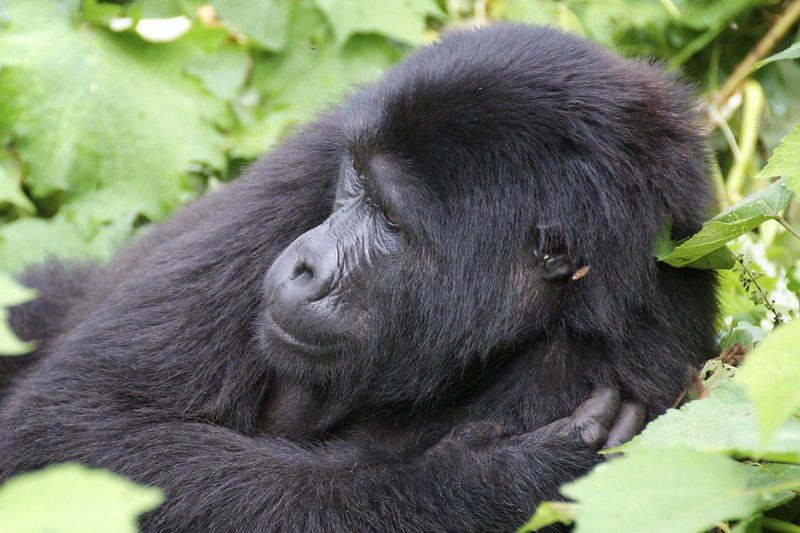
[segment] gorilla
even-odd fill
[[[510,531],[525,521],[542,499],[557,498],[557,488],[600,461],[597,450],[630,439],[645,421],[668,408],[685,385],[688,367],[713,354],[715,305],[713,273],[658,264],[651,252],[656,235],[669,219],[674,239],[698,231],[712,204],[706,153],[688,90],[653,65],[619,58],[580,38],[551,29],[498,24],[486,29],[454,32],[406,59],[373,85],[360,88],[257,163],[243,177],[190,205],[128,247],[108,266],[50,264],[27,272],[22,281],[38,289],[39,299],[11,310],[11,326],[23,337],[40,343],[28,365],[9,364],[0,420],[0,474],[2,478],[67,460],[107,469],[165,490],[165,504],[140,519],[145,531]]]

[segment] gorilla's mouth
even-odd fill
[[[321,359],[328,359],[341,352],[340,343],[332,340],[326,342],[322,339],[317,340],[307,339],[303,339],[281,327],[275,320],[270,312],[269,308],[266,308],[263,313],[262,330],[265,340],[270,341],[274,339],[292,351],[304,356],[308,356]]]

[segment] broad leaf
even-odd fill
[[[183,72],[190,59],[204,56],[228,35],[221,29],[196,28],[171,44],[151,44],[131,32],[117,34],[82,24],[63,11],[69,6],[57,0],[8,0],[4,5],[7,22],[0,35],[0,139],[10,139],[24,167],[23,179],[31,197],[63,217],[61,222],[77,226],[78,233],[97,236],[110,230],[116,234],[113,221],[124,220],[132,222],[139,217],[158,221],[196,192],[189,173],[199,164],[222,169],[226,164],[217,125],[229,119],[224,105]],[[17,251],[5,245],[9,229],[0,229],[0,265],[10,266]],[[47,253],[62,254],[61,242],[53,240],[47,242]],[[106,205],[97,205],[94,200],[113,203],[113,211]]]
[[[22,304],[35,298],[37,294],[35,290],[23,286],[18,283],[8,274],[4,272],[0,272],[0,307],[8,307]]]
[[[5,204],[11,204],[24,213],[31,214],[35,212],[35,208],[29,199],[22,190],[20,177],[22,172],[19,163],[6,153],[0,151],[0,208]]]
[[[426,16],[442,17],[443,15],[435,0],[316,0],[317,4],[323,10],[330,21],[339,43],[344,43],[353,35],[359,33],[374,33],[386,36],[408,44],[416,45],[421,43],[426,31]]]
[[[680,7],[680,20],[685,25],[699,30],[726,24],[745,10],[753,9],[757,7],[776,4],[779,0],[727,0],[719,2],[702,2],[687,0],[680,0],[676,2]]]
[[[7,356],[22,355],[32,351],[35,347],[34,343],[22,341],[15,336],[8,324],[8,312],[5,308],[0,308],[0,356]]]
[[[0,487],[0,531],[71,531],[114,533],[137,532],[137,516],[159,506],[163,499],[161,489],[141,486],[106,471],[88,469],[76,464],[63,464],[40,471],[24,474],[9,481]]]
[[[588,476],[562,487],[561,493],[577,502],[575,533],[638,533],[644,531],[651,533],[668,533],[702,531],[711,529],[721,521],[746,517],[761,508],[764,500],[758,489],[748,489],[747,469],[730,458],[689,450],[663,449],[659,450],[643,450],[635,454],[610,461],[595,468]]]
[[[737,376],[737,381],[745,387],[748,395],[754,402],[763,440],[767,440],[789,419],[800,410],[800,344],[800,320],[795,320],[776,328],[747,356]],[[800,454],[800,443],[798,443],[798,454]]]
[[[34,344],[20,341],[13,333],[10,328],[7,321],[8,315],[7,307],[18,305],[33,299],[36,295],[36,291],[22,286],[15,281],[11,276],[4,272],[0,272],[0,354],[5,355],[16,355],[26,353],[30,351],[34,348]]]
[[[800,292],[800,266],[796,265],[792,265],[787,275],[787,289],[792,292]]]
[[[261,91],[260,98],[265,104],[251,109],[241,109],[240,120],[245,124],[245,131],[236,138],[234,155],[241,157],[253,157],[275,143],[294,127],[340,96],[343,91],[354,84],[374,80],[390,65],[400,59],[407,50],[377,36],[360,36],[352,38],[341,50],[332,43],[323,14],[307,1],[296,3],[292,14],[290,42],[285,52],[261,60],[255,65],[252,75],[252,85]]]
[[[692,260],[691,262],[681,265],[685,267],[706,270],[723,270],[730,269],[734,266],[735,262],[733,254],[726,246],[722,246],[711,251]],[[653,254],[657,259],[661,260],[674,252],[680,243],[671,240],[671,220],[668,220],[656,237],[653,248]]]
[[[250,59],[244,48],[236,48],[229,46],[212,55],[196,57],[187,64],[186,72],[199,79],[207,90],[215,96],[226,101],[233,100],[243,85],[250,66]]]
[[[776,61],[800,58],[800,43],[795,43],[785,50],[768,57],[758,62],[751,68],[750,73],[761,68],[765,65]]]
[[[519,533],[525,533],[535,531],[550,525],[559,523],[569,525],[574,521],[575,507],[574,503],[564,502],[543,502],[538,507],[533,517],[516,532]]]
[[[261,0],[257,2],[243,2],[239,0],[212,0],[211,2],[220,17],[231,24],[266,49],[274,51],[280,51],[285,47],[288,37],[288,23],[292,7],[293,0]]]
[[[678,243],[674,249],[665,255],[657,255],[666,249],[663,245],[655,251],[659,260],[676,267],[687,266],[701,258],[723,247],[726,243],[747,232],[779,214],[788,204],[793,196],[785,181],[781,180],[760,191],[752,194],[706,223],[700,231],[685,241]]]
[[[800,463],[800,420],[793,418],[784,423],[768,443],[763,443],[759,437],[759,430],[756,420],[756,407],[748,398],[743,387],[734,380],[722,383],[710,393],[709,397],[688,403],[679,410],[671,410],[648,425],[640,435],[621,447],[622,451],[633,453],[644,449],[679,448],[689,448],[702,451],[727,453],[737,457],[763,459],[776,461]]]
[[[745,465],[748,477],[748,488],[759,489],[767,489],[765,492],[765,502],[762,506],[762,509],[772,508],[787,502],[795,498],[796,494],[793,490],[783,491],[774,491],[769,489],[783,484],[796,484],[800,487],[800,465],[773,463],[750,463]]]
[[[0,226],[0,268],[19,273],[28,265],[39,262],[55,253],[61,258],[83,260],[88,256],[101,261],[109,259],[113,253],[114,249],[131,236],[131,227],[134,221],[133,216],[125,216],[124,212],[119,213],[119,218],[110,219],[97,230],[91,228],[94,218],[83,218],[79,221],[74,220],[67,209],[50,219],[32,218],[22,218]],[[100,212],[101,205],[95,204],[97,208],[90,212]]]
[[[776,176],[784,176],[788,181],[788,187],[797,194],[800,195],[800,124],[797,124],[792,132],[782,139],[780,144],[775,150],[767,165],[757,174],[756,178],[768,178]]]
[[[181,15],[192,16],[202,4],[206,3],[205,0],[136,0],[133,6],[139,10],[139,15],[143,18],[167,18]]]

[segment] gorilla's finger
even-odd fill
[[[610,449],[621,445],[630,440],[640,432],[644,424],[646,416],[644,407],[642,403],[633,401],[625,400],[620,407],[619,413],[613,425],[609,431],[606,443],[602,449]]]
[[[577,422],[590,418],[601,424],[606,429],[610,428],[617,416],[620,405],[620,398],[619,393],[615,388],[609,387],[599,387],[592,393],[591,397],[577,407],[572,416]]]

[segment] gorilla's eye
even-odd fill
[[[380,208],[380,212],[385,222],[386,226],[390,231],[395,232],[400,231],[400,226],[399,222],[397,218],[392,211],[384,207]]]

